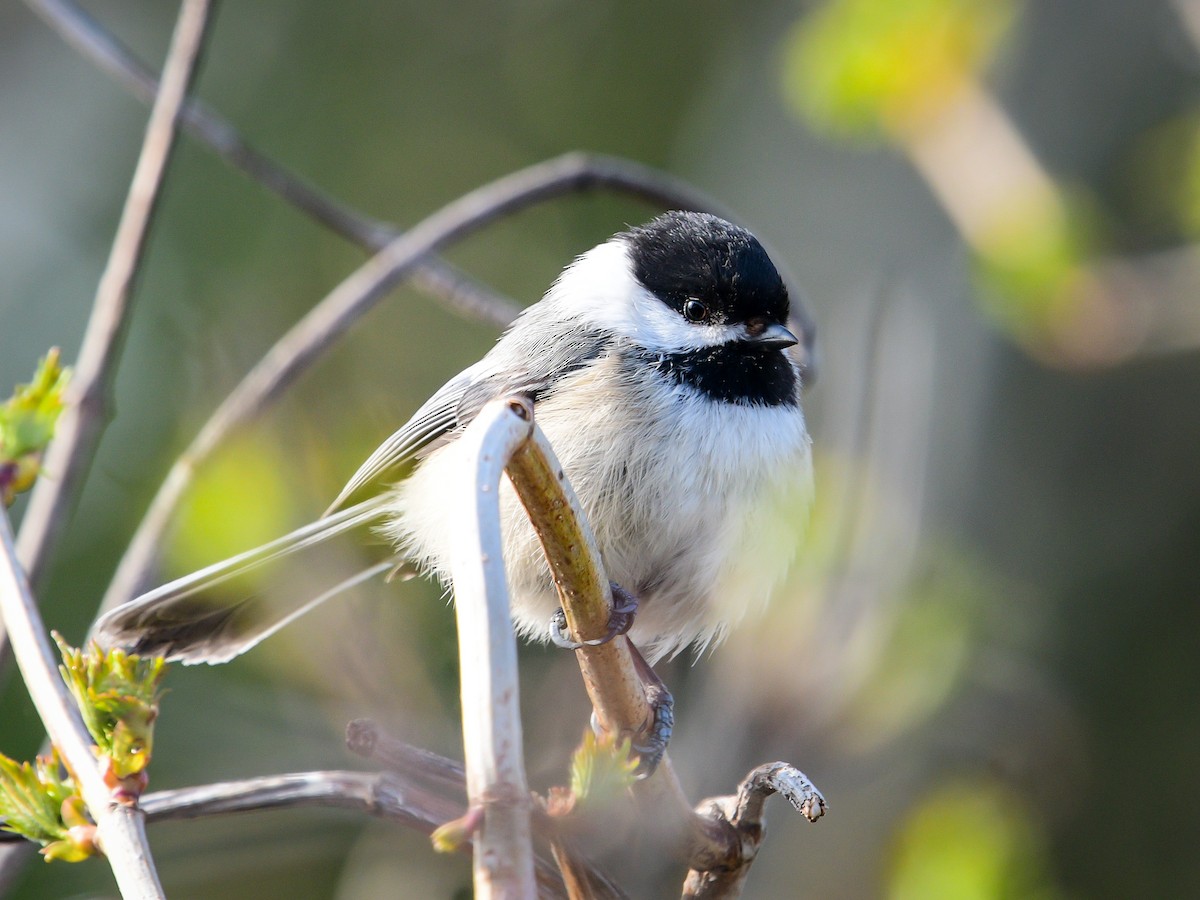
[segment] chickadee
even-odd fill
[[[447,484],[466,476],[455,439],[487,401],[517,392],[534,398],[537,421],[550,441],[595,533],[607,575],[640,602],[629,636],[650,663],[692,645],[702,648],[721,638],[749,606],[763,602],[787,569],[798,539],[793,524],[806,504],[811,477],[810,444],[800,403],[800,372],[786,350],[798,341],[788,329],[789,299],[785,284],[759,241],[746,230],[707,213],[670,212],[601,243],[568,266],[540,302],[526,309],[486,356],[445,384],[360,467],[324,518],[268,545],[170,583],[109,612],[96,626],[99,641],[194,664],[223,662],[243,652],[340,588],[316,598],[298,597],[292,609],[264,612],[257,598],[240,599],[205,590],[241,572],[369,523],[390,538],[402,556],[446,581],[460,513],[445,502]],[[504,546],[514,622],[526,636],[543,637],[559,603],[540,544],[507,481],[502,500]],[[387,488],[402,467],[416,459],[412,474]],[[373,487],[382,493],[343,508]]]

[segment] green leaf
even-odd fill
[[[47,853],[48,858],[80,858],[79,828],[85,830],[91,826],[82,816],[82,808],[72,779],[64,774],[57,752],[53,751],[49,756],[37,758],[34,763],[18,763],[0,753],[0,828],[23,836],[48,848],[56,845],[53,853]],[[64,810],[71,810],[72,823],[64,822]],[[77,826],[76,835],[71,835],[72,825]]]
[[[0,498],[8,506],[16,494],[28,489],[39,474],[42,452],[53,436],[58,418],[64,408],[63,395],[71,370],[61,368],[59,351],[55,347],[41,360],[31,383],[17,386],[13,395],[0,406]]]
[[[573,755],[571,769],[571,792],[578,807],[588,805],[602,807],[621,797],[634,782],[639,761],[638,756],[631,751],[631,743],[628,737],[618,742],[611,734],[599,737],[590,729],[584,733],[583,740]]]
[[[108,758],[111,774],[121,782],[145,771],[152,755],[154,724],[159,713],[160,685],[166,670],[165,662],[159,657],[144,658],[116,648],[104,651],[93,642],[86,653],[69,645],[56,632],[53,637],[58,644],[63,661],[60,672],[75,699],[87,728],[97,746],[99,754]]]

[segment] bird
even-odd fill
[[[750,231],[713,214],[671,210],[642,225],[627,228],[574,259],[539,300],[521,313],[486,355],[444,384],[361,465],[323,517],[275,541],[170,582],[106,613],[92,632],[99,642],[190,664],[227,662],[334,594],[392,566],[386,562],[313,597],[293,597],[291,608],[265,610],[259,598],[220,593],[215,587],[243,571],[302,552],[365,525],[389,539],[399,557],[449,586],[449,560],[462,513],[446,502],[448,485],[467,476],[456,439],[489,400],[514,394],[527,396],[594,531],[607,577],[638,601],[628,636],[649,664],[691,648],[698,654],[721,640],[748,610],[762,605],[787,572],[800,542],[812,481],[810,440],[801,403],[802,371],[791,350],[799,342],[789,327],[789,289],[761,242]],[[544,639],[559,602],[543,552],[512,488],[504,484],[501,501],[503,544],[514,626],[526,638]]]

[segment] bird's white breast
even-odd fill
[[[800,406],[760,406],[713,402],[683,385],[666,390],[656,372],[623,366],[615,353],[565,378],[561,386],[536,404],[536,419],[553,446],[595,532],[608,577],[639,597],[640,608],[630,637],[651,661],[697,642],[703,646],[716,639],[751,606],[764,601],[793,558],[811,481],[809,443]],[[447,507],[445,485],[465,472],[454,441],[431,454],[397,490],[398,515],[388,530],[401,548],[443,578],[461,512]],[[558,600],[535,535],[509,485],[504,485],[502,499],[503,528],[515,623],[524,633],[541,637]]]

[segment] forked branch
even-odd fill
[[[14,654],[28,692],[54,746],[73,776],[82,798],[97,827],[97,842],[108,859],[123,898],[145,900],[164,897],[145,836],[143,812],[134,805],[117,805],[101,772],[90,737],[77,713],[75,704],[59,673],[56,656],[51,648],[32,592],[17,559],[7,513],[0,509],[0,618],[11,636]]]

